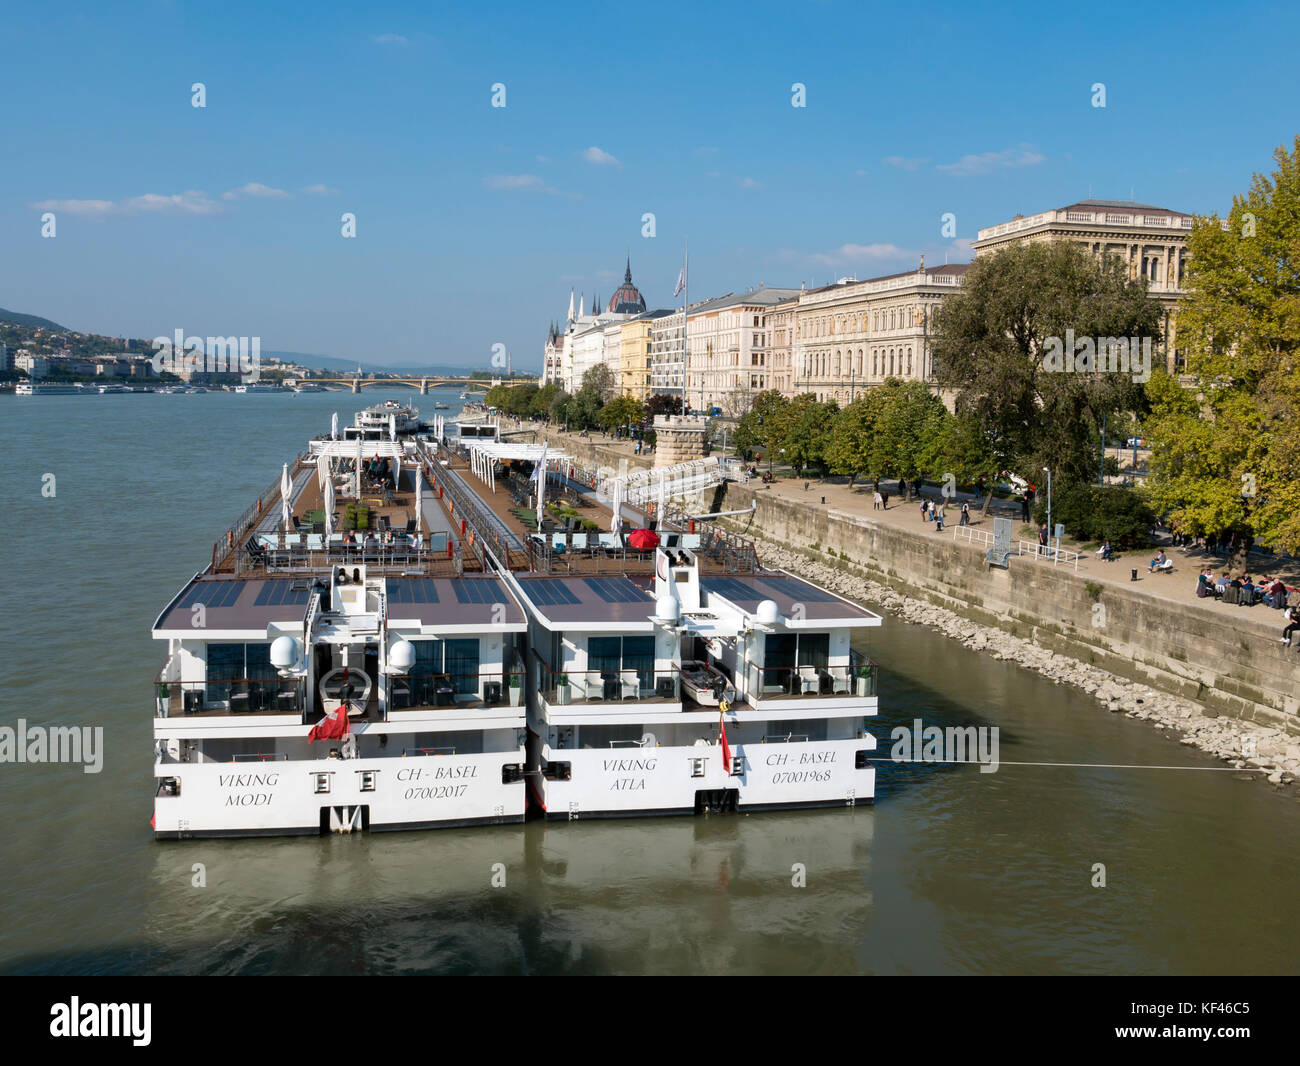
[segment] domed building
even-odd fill
[[[607,313],[635,315],[645,313],[648,308],[641,293],[633,283],[630,268],[630,256],[627,262],[623,284],[610,299],[607,308]]]

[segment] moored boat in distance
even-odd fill
[[[96,390],[86,385],[79,383],[62,383],[20,382],[15,387],[15,395],[27,396],[40,395],[96,395]]]

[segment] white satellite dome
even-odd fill
[[[404,639],[399,639],[391,647],[389,653],[389,666],[404,673],[409,671],[415,663],[415,649],[412,643]]]
[[[756,615],[757,619],[760,624],[769,626],[777,624],[780,618],[779,608],[776,602],[770,599],[765,599],[758,604]]]
[[[666,622],[677,622],[680,616],[680,606],[678,600],[669,594],[658,598],[656,604],[656,617]]]
[[[270,660],[272,665],[279,670],[293,669],[299,661],[299,644],[292,636],[282,635],[273,641],[270,648]]]

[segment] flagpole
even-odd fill
[[[689,303],[689,239],[687,238],[685,244],[685,254],[683,276],[683,292],[684,296],[683,317],[683,371],[682,394],[682,413],[684,417],[687,413],[687,365],[688,353],[687,344],[687,322]]]

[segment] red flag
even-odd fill
[[[320,740],[329,740],[340,739],[349,733],[349,721],[345,704],[340,704],[339,708],[334,712],[327,713],[310,731],[307,738],[310,743]]]
[[[730,774],[731,766],[731,752],[727,739],[725,729],[725,720],[720,712],[720,725],[719,741],[722,751],[723,770]]]

